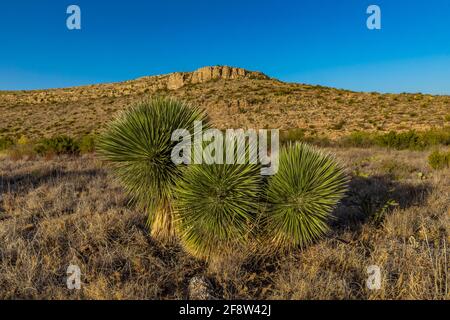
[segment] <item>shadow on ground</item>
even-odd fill
[[[9,192],[22,192],[26,193],[42,185],[52,181],[57,181],[63,178],[73,178],[83,176],[88,176],[93,177],[103,173],[103,170],[89,170],[67,171],[63,168],[55,168],[48,170],[40,170],[24,174],[8,176],[0,176],[0,195]]]
[[[0,213],[3,211],[2,202],[4,194],[9,193],[17,193],[26,194],[38,188],[43,185],[50,183],[60,183],[61,180],[65,180],[69,181],[80,177],[89,177],[93,178],[100,175],[107,175],[104,171],[99,169],[79,170],[70,171],[59,167],[45,170],[38,170],[20,174],[12,175],[0,175]]]
[[[420,205],[425,202],[433,187],[428,183],[424,182],[419,184],[414,184],[403,182],[393,180],[389,175],[374,175],[376,176],[364,177],[356,176],[352,177],[347,195],[336,209],[334,214],[336,218],[332,223],[333,229],[339,233],[346,230],[359,232],[363,224],[370,222],[377,224],[381,223],[386,215],[387,215],[396,207],[403,209],[413,206]]]

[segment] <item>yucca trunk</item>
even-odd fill
[[[171,206],[169,200],[165,200],[163,203],[158,206],[152,215],[152,219],[148,221],[148,225],[152,237],[160,241],[167,243],[173,243],[176,238],[176,232],[174,214]]]

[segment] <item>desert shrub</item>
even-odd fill
[[[78,143],[79,145],[80,152],[84,154],[85,153],[91,153],[95,151],[95,137],[91,135],[86,135],[81,138]]]
[[[259,167],[255,165],[204,164],[200,165],[191,165],[185,173],[176,190],[175,204],[177,221],[177,226],[180,231],[181,242],[187,251],[198,257],[205,258],[214,257],[245,243],[245,241],[250,241],[249,236],[254,225],[258,209],[258,204],[262,179],[260,174]]]
[[[279,169],[277,174],[269,178],[267,192],[268,209],[264,214],[265,231],[262,235],[278,248],[283,249],[308,245],[325,234],[328,230],[328,221],[334,208],[347,191],[348,177],[341,165],[335,161],[332,156],[306,144],[298,143],[289,145],[281,150],[279,162]]]
[[[365,148],[373,146],[376,146],[401,150],[407,149],[412,150],[422,150],[433,146],[442,145],[450,145],[450,127],[440,128],[430,129],[426,131],[418,132],[412,130],[404,132],[396,132],[392,131],[384,134],[364,132],[354,132],[347,136],[341,138],[338,144],[344,147],[354,147]]]
[[[389,176],[394,180],[398,179],[405,178],[416,171],[416,167],[412,166],[406,162],[403,162],[396,159],[384,159],[380,161],[380,171],[384,174]]]
[[[380,146],[399,150],[406,149],[420,149],[424,147],[424,146],[420,137],[415,131],[402,132],[398,133],[392,131],[387,134],[375,136],[374,140],[376,145]]]
[[[286,144],[292,142],[302,141],[305,137],[305,130],[300,128],[296,128],[294,129],[284,130],[280,132],[280,143],[282,144]]]
[[[434,169],[440,169],[449,168],[450,166],[450,151],[448,152],[443,152],[435,151],[430,154],[430,155],[428,159],[428,162],[430,166]]]
[[[7,153],[10,159],[14,160],[18,160],[26,158],[29,159],[33,159],[36,155],[33,144],[24,136],[21,136],[17,141],[15,144],[11,145],[7,148]]]
[[[438,128],[427,130],[420,134],[422,143],[423,145],[428,147],[431,146],[443,145],[446,146],[450,145],[450,127],[446,127],[442,128]]]
[[[333,141],[326,137],[320,136],[313,135],[305,137],[303,140],[300,141],[310,144],[311,144],[315,146],[322,147],[329,147],[333,146]]]
[[[359,132],[354,132],[349,135],[342,138],[339,143],[341,146],[348,147],[366,148],[374,145],[373,136],[373,134],[365,132],[363,132],[357,131]]]
[[[25,136],[23,135],[18,139],[17,144],[20,145],[28,145],[30,142],[28,138]]]
[[[113,171],[128,193],[139,205],[148,211],[148,222],[153,236],[166,240],[172,239],[176,233],[173,224],[173,212],[171,202],[174,186],[182,174],[183,167],[172,162],[171,155],[172,150],[178,142],[171,140],[172,133],[177,129],[188,129],[192,134],[195,121],[207,122],[205,114],[199,109],[173,99],[164,98],[160,97],[138,103],[118,116],[116,120],[109,124],[106,130],[98,139],[96,148],[100,156],[111,163]]]
[[[49,155],[53,154],[57,155],[66,154],[78,154],[80,150],[79,145],[75,139],[68,136],[61,135],[63,136],[58,136],[50,138],[45,138],[38,141],[33,150],[39,155]]]
[[[305,135],[305,130],[300,128],[285,130],[280,131],[280,144],[285,145],[290,143],[299,142],[303,142],[314,145],[324,147],[328,147],[332,145],[332,141],[329,138],[315,135]]]
[[[331,129],[334,130],[340,130],[345,126],[346,122],[345,120],[342,120],[337,123],[331,126]]]
[[[0,151],[8,149],[14,145],[14,140],[9,137],[3,137],[1,138],[0,139]]]

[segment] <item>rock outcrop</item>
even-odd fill
[[[260,72],[253,71],[249,71],[241,68],[230,67],[226,66],[214,66],[212,67],[203,67],[193,72],[188,73],[184,73],[180,72],[169,74],[167,82],[167,88],[171,90],[175,90],[180,88],[188,84],[194,84],[207,82],[213,80],[218,80],[222,79],[226,80],[239,79],[269,79],[269,77],[264,74]]]

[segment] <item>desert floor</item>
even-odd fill
[[[349,169],[352,175],[351,190],[336,210],[331,232],[328,237],[307,248],[290,254],[262,258],[244,252],[226,257],[222,261],[206,263],[190,257],[178,244],[166,245],[154,241],[149,235],[146,225],[146,214],[133,208],[122,190],[95,155],[14,160],[4,156],[0,161],[0,298],[49,299],[170,299],[195,298],[197,293],[189,285],[191,279],[200,277],[209,295],[215,298],[236,299],[450,299],[449,249],[450,241],[450,169],[434,171],[427,164],[428,152],[396,151],[375,148],[370,149],[330,149]],[[66,270],[71,263],[81,267],[81,290],[68,290],[66,284]],[[366,285],[368,275],[367,268],[372,265],[380,266],[382,281],[381,290],[369,290]]]

